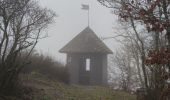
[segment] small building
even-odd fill
[[[66,53],[67,55],[67,66],[69,71],[70,77],[70,84],[74,84],[91,85],[106,85],[107,83],[107,54],[111,54],[112,52],[97,36],[90,28],[91,27],[87,27],[74,38],[59,51],[62,53]]]

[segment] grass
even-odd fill
[[[51,80],[39,74],[35,74],[35,73],[26,77],[24,76],[23,80],[27,86],[31,87],[33,90],[33,99],[31,100],[136,100],[136,98],[135,96],[125,92],[121,91],[115,91],[110,88],[106,87],[96,86],[87,86],[73,85],[69,85],[62,83],[59,82],[54,80]]]

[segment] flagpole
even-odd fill
[[[89,12],[89,8],[88,10],[88,28],[89,26],[90,22],[89,19],[90,21],[89,17],[90,19]]]
[[[87,19],[88,17],[87,21],[88,23],[87,22],[89,28],[90,20],[90,16],[89,5],[85,4],[82,4],[82,9],[88,11],[87,14]]]

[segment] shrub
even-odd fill
[[[68,79],[69,75],[67,69],[64,65],[65,64],[60,63],[59,61],[55,61],[52,57],[43,55],[44,54],[35,53],[35,52],[30,56],[29,61],[30,59],[30,64],[27,65],[23,68],[22,73],[26,74],[30,74],[32,72],[37,72],[51,79],[57,79],[59,81],[66,83],[68,83]]]

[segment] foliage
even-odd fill
[[[51,79],[57,80],[65,83],[68,83],[69,79],[69,76],[66,66],[65,66],[61,63],[59,61],[55,61],[52,57],[48,56],[49,55],[46,56],[42,54],[36,53],[35,52],[31,54],[29,58],[28,58],[31,63],[27,65],[22,69],[22,73],[25,74],[39,73]]]
[[[170,43],[170,29],[169,31],[170,25],[170,12],[169,14],[170,7],[169,9],[170,4],[169,0],[98,0],[100,3],[110,8],[114,8],[114,13],[119,16],[121,22],[131,22],[131,26],[133,27],[135,33],[137,33],[136,25],[135,22],[137,22],[144,26],[145,28],[148,32],[150,34],[154,33],[153,38],[154,36],[154,44],[149,49],[151,50],[149,50],[147,58],[143,57],[149,73],[144,72],[144,76],[146,85],[145,84],[147,91],[148,95],[152,90],[152,95],[154,98],[154,100],[159,99],[161,99],[159,95],[163,93],[164,87],[166,90],[167,86],[165,80],[170,79],[169,77],[170,65],[169,55]],[[146,50],[143,49],[144,52],[142,56],[146,56],[144,55],[147,54]],[[164,43],[162,43],[161,39],[163,38],[160,36],[163,36]],[[143,71],[146,71],[146,68],[142,68]],[[143,47],[142,41],[140,47]],[[149,80],[150,82],[146,81]],[[137,37],[139,37],[138,34]]]
[[[148,59],[146,59],[146,64],[151,65],[157,64],[158,65],[167,65],[169,63],[170,59],[170,51],[167,49],[161,48],[163,49],[157,50],[149,50],[148,57]]]

